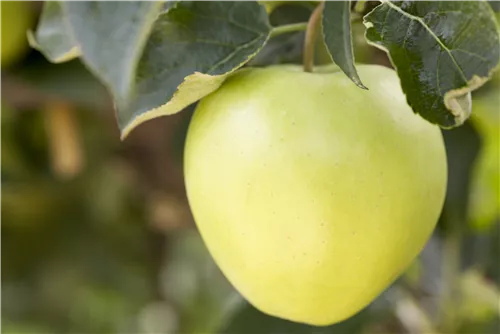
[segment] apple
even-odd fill
[[[244,69],[229,78],[220,89],[205,98],[199,103],[189,127],[185,150],[185,182],[191,209],[200,232],[215,261],[228,279],[250,303],[265,313],[289,320],[315,325],[329,325],[350,317],[365,307],[406,269],[421,250],[433,231],[444,203],[447,175],[445,150],[440,129],[414,113],[407,104],[397,76],[393,70],[379,66],[361,65],[357,67],[360,77],[369,90],[363,90],[354,85],[342,72],[323,67],[307,74],[298,66],[281,65],[262,69]]]
[[[1,1],[1,66],[4,67],[8,66],[14,63],[29,50],[27,38],[27,30],[31,27],[34,20],[34,14],[31,7],[33,5],[29,2],[23,1]]]

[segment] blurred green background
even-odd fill
[[[446,203],[437,229],[425,249],[404,275],[365,310],[345,322],[329,327],[317,328],[268,317],[247,304],[228,283],[214,264],[198,234],[189,210],[183,183],[182,154],[185,135],[193,109],[143,124],[121,143],[111,101],[106,91],[77,60],[59,65],[51,64],[26,44],[26,29],[35,29],[42,3],[38,2],[1,2],[1,175],[2,333],[368,333],[500,333],[500,299],[500,197],[500,74],[473,94],[473,117],[460,128],[444,132],[449,164],[449,182]],[[300,62],[303,32],[275,37],[251,63],[255,66],[286,62]],[[362,22],[358,19],[353,25],[356,61],[389,65],[386,55],[364,43]],[[305,22],[311,12],[307,7],[290,4],[278,7],[271,16],[272,24]],[[322,46],[318,44],[317,63],[329,62]]]

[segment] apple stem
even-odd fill
[[[304,43],[304,47],[303,66],[305,72],[313,72],[314,62],[314,52],[317,36],[319,31],[320,21],[322,16],[322,12],[324,7],[324,2],[321,2],[315,9],[311,15],[307,25],[306,34]]]
[[[270,35],[271,38],[282,34],[299,31],[306,30],[308,23],[306,22],[302,22],[304,23],[298,23],[290,24],[274,27],[272,29]]]

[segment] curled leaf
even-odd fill
[[[364,23],[367,28],[366,37],[369,42],[387,52],[398,74],[409,104],[414,111],[431,122],[447,128],[461,125],[471,114],[470,92],[482,85],[490,77],[500,58],[500,48],[499,35],[494,15],[487,3],[482,1],[453,2],[407,1],[391,2],[385,1],[364,17]]]

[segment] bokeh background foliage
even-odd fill
[[[42,55],[28,47],[25,32],[27,28],[35,28],[42,4],[34,2],[2,2],[2,107],[1,111],[2,333],[264,333],[499,333],[500,237],[499,157],[500,147],[500,76],[497,72],[492,80],[473,94],[473,115],[462,127],[444,132],[449,164],[449,181],[447,199],[437,230],[420,256],[402,277],[364,311],[342,323],[324,328],[311,327],[266,316],[246,303],[224,278],[211,259],[197,232],[186,200],[182,171],[182,152],[187,126],[194,108],[140,125],[125,141],[120,142],[110,97],[103,87],[77,59],[59,66],[48,63]],[[254,66],[301,61],[303,31],[272,38],[250,64]],[[366,44],[363,35],[365,29],[359,20],[353,23],[354,52],[357,62],[390,65],[386,54]],[[286,3],[271,14],[272,25],[303,22],[309,17],[312,7]],[[322,44],[318,44],[316,63],[328,63],[330,59]]]

